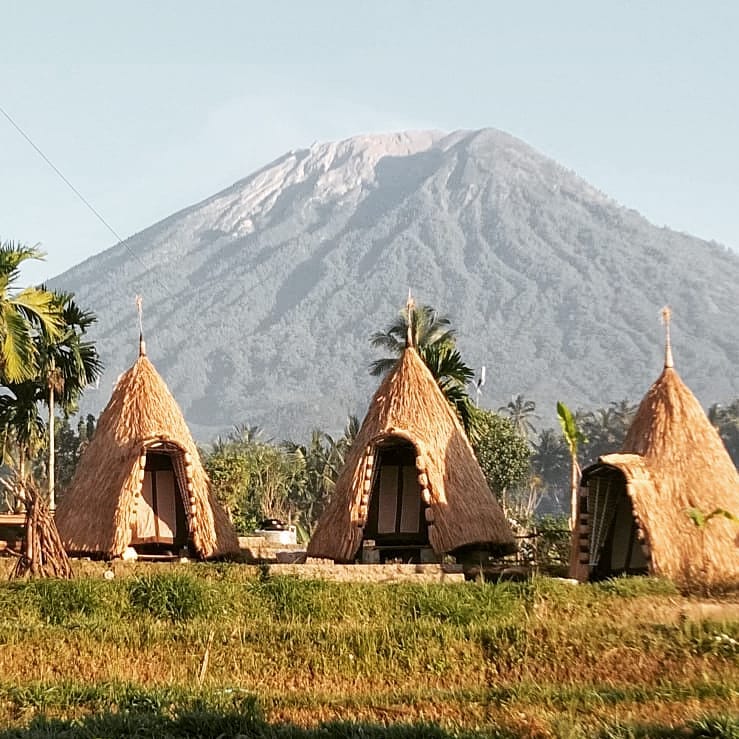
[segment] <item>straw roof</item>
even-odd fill
[[[146,450],[158,447],[174,451],[176,473],[189,494],[189,505],[185,505],[188,525],[198,555],[206,559],[238,552],[238,540],[225,512],[214,498],[207,475],[201,463],[198,451],[179,407],[163,380],[145,354],[142,343],[140,355],[132,367],[120,377],[109,402],[102,414],[92,440],[80,460],[70,487],[59,503],[56,514],[57,527],[68,551],[76,553],[95,553],[113,557],[121,555],[130,543],[137,505],[137,498],[141,493]]]
[[[320,519],[308,548],[308,555],[343,561],[353,560],[361,544],[368,508],[373,466],[378,445],[392,437],[404,438],[415,446],[419,482],[425,502],[430,544],[436,553],[452,552],[461,548],[492,545],[502,552],[515,550],[514,537],[499,505],[490,490],[465,433],[430,372],[414,348],[409,346],[375,393],[358,435],[350,450],[329,504]]]
[[[621,453],[602,456],[598,461],[623,471],[639,529],[649,547],[652,572],[686,583],[696,580],[707,583],[739,581],[739,526],[721,516],[716,516],[699,528],[688,515],[689,509],[697,509],[707,515],[719,508],[739,516],[739,475],[717,431],[711,424],[697,399],[674,370],[668,338],[664,370],[643,399],[625,439]],[[584,480],[596,469],[595,465],[584,471]]]

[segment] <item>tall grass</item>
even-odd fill
[[[209,610],[206,590],[198,579],[183,573],[173,573],[171,574],[153,574],[134,577],[129,586],[129,599],[132,607],[142,613],[160,619],[165,619],[175,622],[188,621],[198,616],[207,615]]]

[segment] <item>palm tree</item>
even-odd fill
[[[358,433],[360,425],[356,416],[349,415],[343,435],[336,440],[329,434],[316,429],[312,431],[310,440],[307,445],[300,445],[290,441],[283,442],[284,449],[297,460],[303,471],[304,485],[298,487],[293,493],[291,502],[297,506],[299,519],[298,523],[307,537],[311,533],[316,522],[334,489],[336,481],[344,465],[346,455]]]
[[[537,439],[533,444],[533,453],[531,457],[532,467],[548,484],[558,486],[568,461],[568,451],[561,434],[557,434],[554,429],[545,429],[540,432]]]
[[[4,392],[0,397],[0,432],[2,436],[2,460],[4,464],[14,456],[13,451],[15,451],[18,473],[21,483],[26,480],[26,462],[33,457],[43,444],[45,433],[45,423],[39,412],[39,405],[44,399],[43,389],[39,383],[27,381],[20,383],[9,383],[5,385]]]
[[[601,408],[582,415],[582,427],[588,440],[586,453],[588,458],[594,458],[614,450],[622,440],[619,433],[621,426],[613,408]]]
[[[339,440],[337,445],[344,457],[351,447],[359,433],[360,427],[360,423],[358,418],[355,414],[348,415],[344,430],[343,435]]]
[[[33,288],[17,289],[14,284],[20,275],[20,265],[30,259],[42,259],[45,255],[37,248],[9,241],[0,243],[0,379],[3,384],[19,382],[35,378],[38,368],[38,354],[33,339],[37,329],[53,337],[58,336],[61,330],[62,320],[52,294],[44,289]]]
[[[536,416],[535,412],[536,408],[535,402],[530,400],[525,400],[520,393],[505,406],[501,406],[498,410],[499,413],[506,413],[519,434],[524,438],[528,438],[530,433],[534,433],[536,429],[529,419]]]
[[[376,332],[370,337],[370,342],[373,347],[384,349],[394,355],[376,360],[371,364],[370,373],[375,376],[384,375],[394,366],[406,347],[409,334],[409,323],[412,342],[422,359],[426,362],[425,353],[435,347],[437,350],[444,346],[454,348],[456,339],[449,317],[439,315],[433,307],[425,305],[415,306],[411,304],[403,307],[396,320],[384,331]]]
[[[63,325],[61,334],[53,337],[43,330],[38,333],[37,341],[41,378],[45,391],[45,402],[48,408],[49,461],[48,470],[48,502],[50,510],[55,509],[55,428],[54,423],[56,403],[66,415],[75,411],[77,402],[84,389],[101,377],[102,367],[94,343],[83,339],[84,334],[97,319],[94,313],[81,309],[73,299],[73,294],[54,292],[55,304],[62,317]]]
[[[370,373],[376,376],[383,375],[392,369],[410,341],[430,371],[448,401],[459,417],[467,434],[472,437],[476,435],[475,408],[468,395],[467,386],[474,376],[474,371],[464,363],[455,345],[456,339],[455,332],[450,326],[450,320],[444,316],[440,316],[434,308],[426,305],[416,306],[409,299],[409,304],[401,310],[397,319],[384,331],[374,333],[370,339],[371,346],[385,349],[395,355],[375,360],[370,367]]]
[[[610,404],[614,416],[614,420],[620,425],[624,435],[630,426],[637,411],[637,406],[632,403],[627,399],[624,399],[620,401],[612,401]]]

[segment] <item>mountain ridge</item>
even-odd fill
[[[175,394],[199,439],[206,440],[238,423],[258,424],[277,437],[306,433],[313,426],[337,431],[349,412],[362,415],[377,381],[366,371],[373,357],[368,335],[389,323],[404,301],[409,285],[418,299],[451,316],[459,334],[460,351],[471,366],[489,368],[483,403],[495,408],[519,392],[535,400],[544,415],[558,398],[576,406],[602,405],[624,397],[638,401],[661,368],[660,306],[671,302],[675,312],[673,331],[678,369],[704,402],[724,401],[738,395],[739,330],[730,319],[739,312],[734,286],[739,278],[739,258],[721,246],[656,226],[518,139],[495,129],[446,133],[435,131],[366,135],[291,151],[207,199],[185,208],[54,278],[49,284],[76,292],[79,302],[100,316],[93,333],[107,368],[99,389],[86,395],[82,409],[97,412],[107,401],[115,377],[134,361],[137,333],[133,297],[143,293],[149,354]]]

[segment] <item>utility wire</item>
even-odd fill
[[[0,112],[16,130],[30,145],[58,176],[72,191],[79,199],[95,216],[115,238],[118,244],[122,245],[146,270],[150,269],[143,261],[125,242],[125,241],[93,205],[89,201],[69,180],[10,115],[0,104]],[[170,297],[175,297],[164,283],[154,274],[154,279]]]

